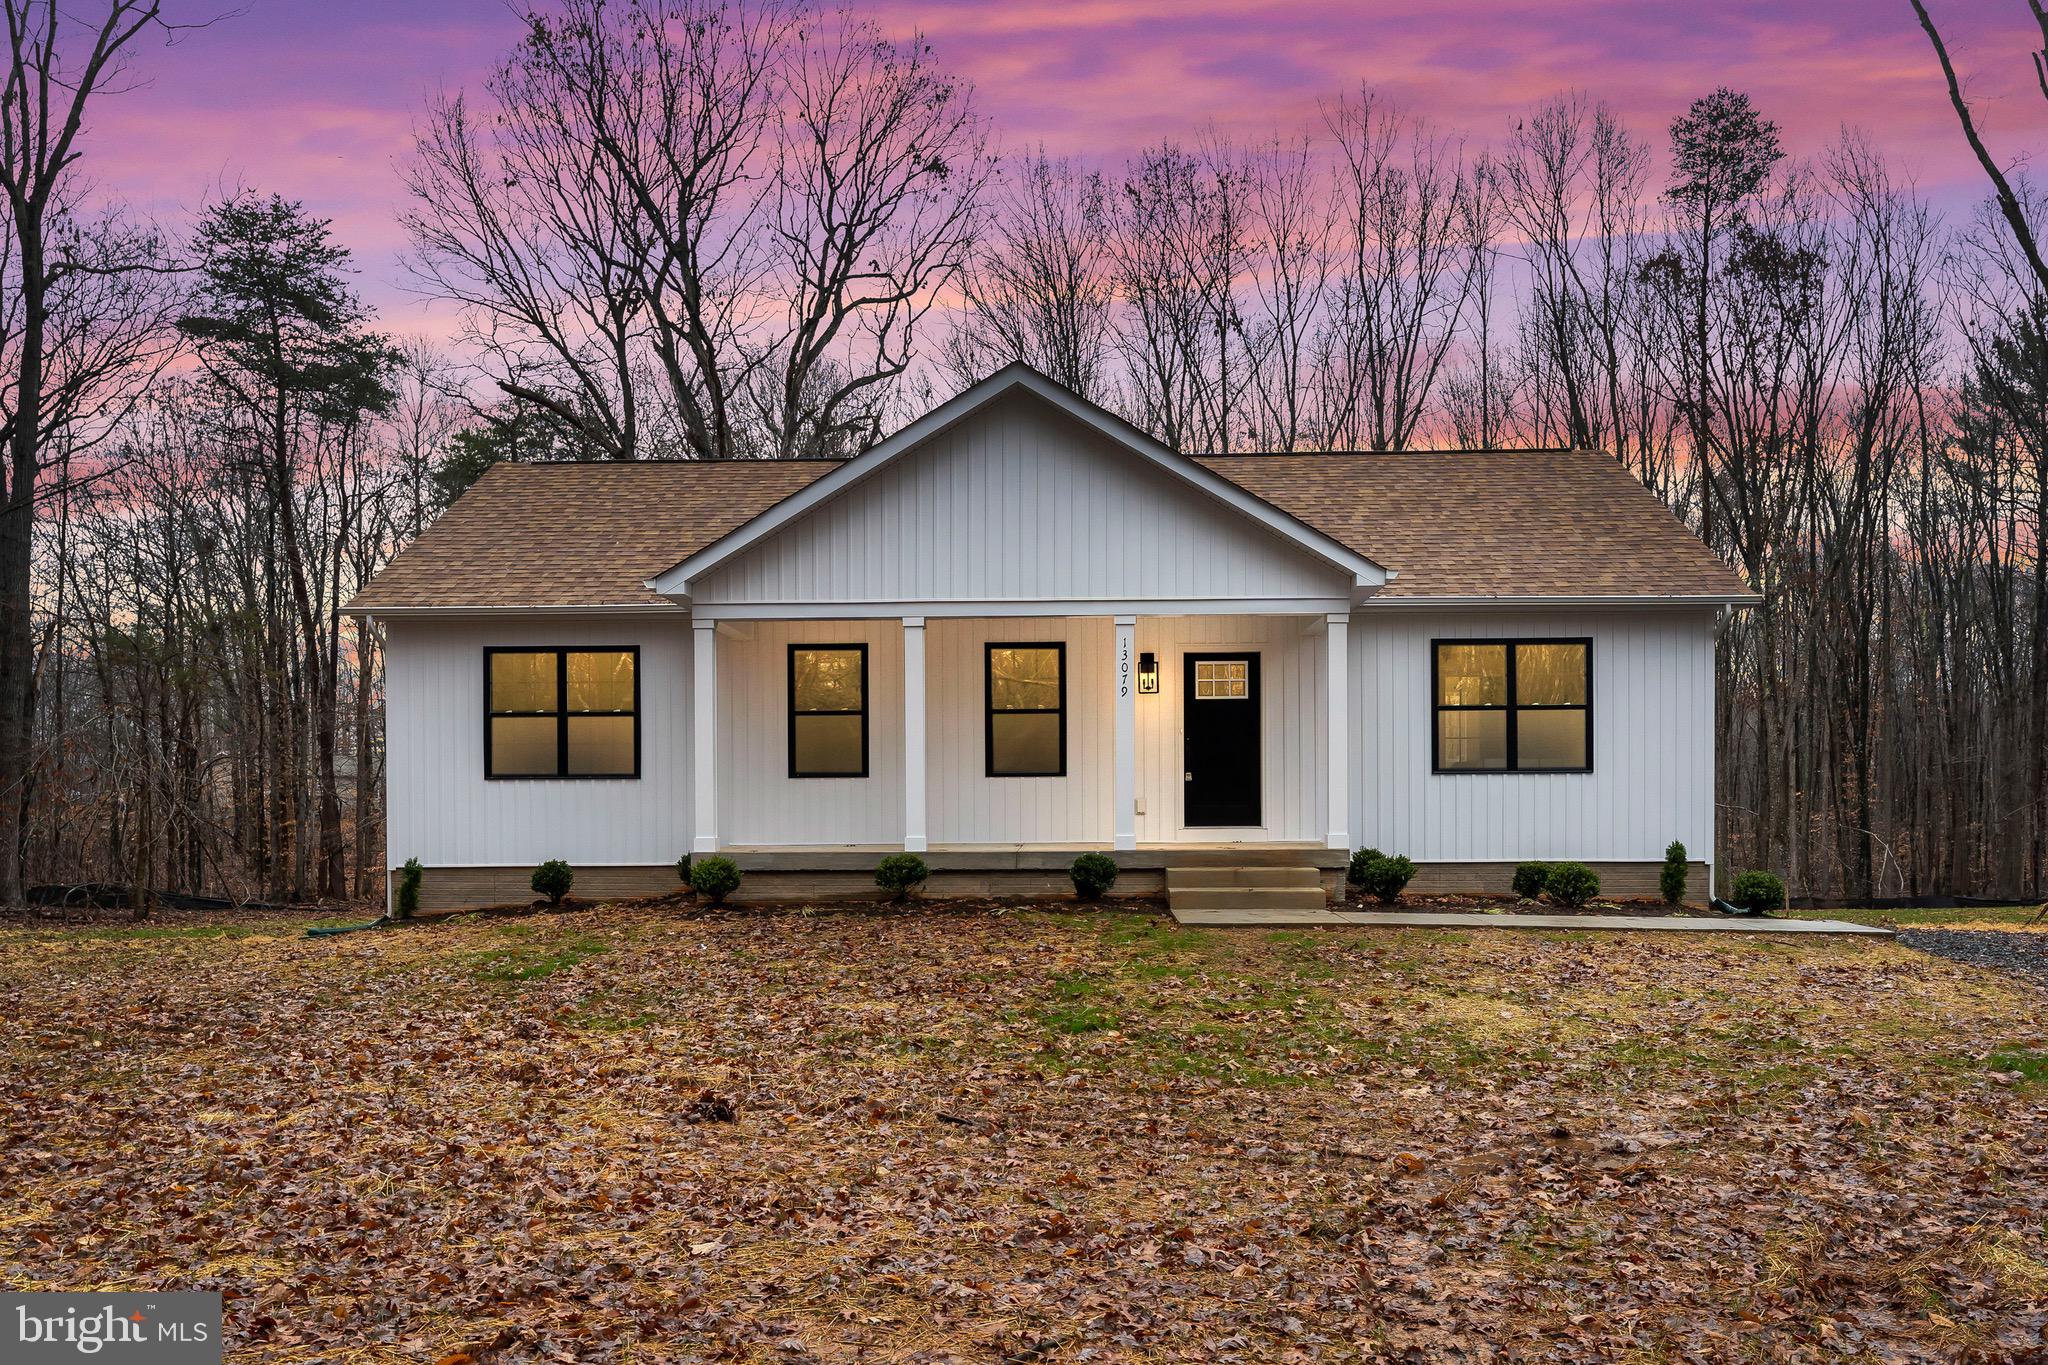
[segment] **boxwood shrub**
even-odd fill
[[[554,859],[541,863],[533,873],[530,884],[532,890],[546,897],[551,906],[558,906],[573,885],[574,875],[570,866],[564,860]]]
[[[903,902],[913,890],[924,883],[930,875],[929,865],[920,857],[911,853],[896,853],[883,858],[878,865],[875,875],[876,885],[892,893],[892,899],[897,902]]]
[[[1351,886],[1363,889],[1365,882],[1366,870],[1370,865],[1384,856],[1380,851],[1374,848],[1362,848],[1351,854],[1345,879]]]
[[[1545,889],[1554,901],[1563,906],[1575,908],[1582,906],[1599,894],[1600,882],[1597,873],[1583,863],[1567,861],[1552,865],[1547,874]]]
[[[723,904],[728,896],[739,887],[743,873],[733,860],[720,854],[693,860],[689,866],[689,881],[694,891],[714,906]]]
[[[1091,901],[1098,899],[1114,885],[1119,874],[1118,864],[1109,856],[1099,852],[1088,852],[1078,856],[1071,865],[1070,876],[1079,899]]]
[[[1745,909],[1755,911],[1767,911],[1781,909],[1786,905],[1786,888],[1781,878],[1767,871],[1753,870],[1742,873],[1735,879],[1731,894],[1732,902]]]
[[[1521,899],[1532,900],[1538,899],[1546,890],[1551,866],[1548,862],[1530,861],[1518,864],[1514,871],[1511,884],[1514,894]]]
[[[1379,856],[1366,865],[1360,885],[1362,890],[1383,903],[1391,904],[1396,902],[1416,871],[1415,864],[1404,855]]]

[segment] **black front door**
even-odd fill
[[[1237,653],[1191,653],[1184,655],[1184,825],[1189,826],[1255,826],[1261,824],[1259,654]]]

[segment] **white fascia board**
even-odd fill
[[[949,601],[915,601],[787,602],[727,604],[702,603],[693,605],[694,618],[704,621],[796,620],[862,620],[913,617],[935,618],[1068,617],[1245,615],[1283,615],[1320,617],[1352,610],[1347,599],[1334,597],[1259,599],[1210,598],[1200,599],[980,599]]]
[[[1695,595],[1461,595],[1398,597],[1372,596],[1359,605],[1362,610],[1472,608],[1582,608],[1737,607],[1758,605],[1762,595],[1726,593]]]
[[[422,607],[367,607],[345,614],[378,619],[485,617],[490,618],[512,616],[543,615],[621,616],[662,615],[678,616],[687,615],[686,607],[671,603],[578,604],[579,605],[538,604],[460,605]]]
[[[744,551],[1010,391],[1022,388],[1185,482],[1323,560],[1351,573],[1360,588],[1378,588],[1388,580],[1387,570],[1247,490],[1166,447],[1100,407],[1079,397],[1021,362],[1014,362],[972,387],[648,581],[650,591],[674,599],[688,597],[691,581]]]

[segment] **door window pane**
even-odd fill
[[[813,714],[794,716],[793,765],[796,774],[806,776],[858,776],[864,771],[862,732],[866,719],[861,715]]]
[[[568,773],[581,776],[631,776],[634,770],[634,732],[636,721],[632,716],[573,716],[567,717],[568,737]]]
[[[631,713],[634,708],[634,655],[626,651],[574,652],[567,655],[568,711],[586,713]]]
[[[1583,705],[1587,703],[1587,646],[1581,643],[1517,644],[1515,667],[1515,703],[1519,706],[1552,705]]]
[[[1195,663],[1195,696],[1197,700],[1247,698],[1249,663],[1244,660],[1202,660]]]
[[[1438,711],[1438,767],[1443,770],[1470,771],[1507,770],[1507,713],[1503,710],[1453,711]]]
[[[996,714],[991,717],[990,746],[990,770],[992,775],[1055,775],[1061,770],[1060,737],[1060,717],[1057,712]]]
[[[500,652],[490,655],[491,695],[489,705],[491,712],[554,712],[557,708],[557,653],[549,652]]]
[[[1587,765],[1586,726],[1588,713],[1581,708],[1555,710],[1518,710],[1516,718],[1517,767],[1523,769],[1584,769]]]
[[[558,762],[558,733],[556,717],[501,717],[491,719],[491,736],[490,773],[494,776],[536,776],[556,774]]]
[[[1507,705],[1507,650],[1504,644],[1444,644],[1437,646],[1438,705]]]

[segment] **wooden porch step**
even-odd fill
[[[1317,867],[1305,866],[1239,866],[1231,867],[1179,866],[1166,868],[1166,882],[1169,892],[1207,888],[1321,888],[1321,875]]]
[[[1185,911],[1252,910],[1322,910],[1328,907],[1328,897],[1321,887],[1226,886],[1169,889],[1169,909],[1177,915]]]

